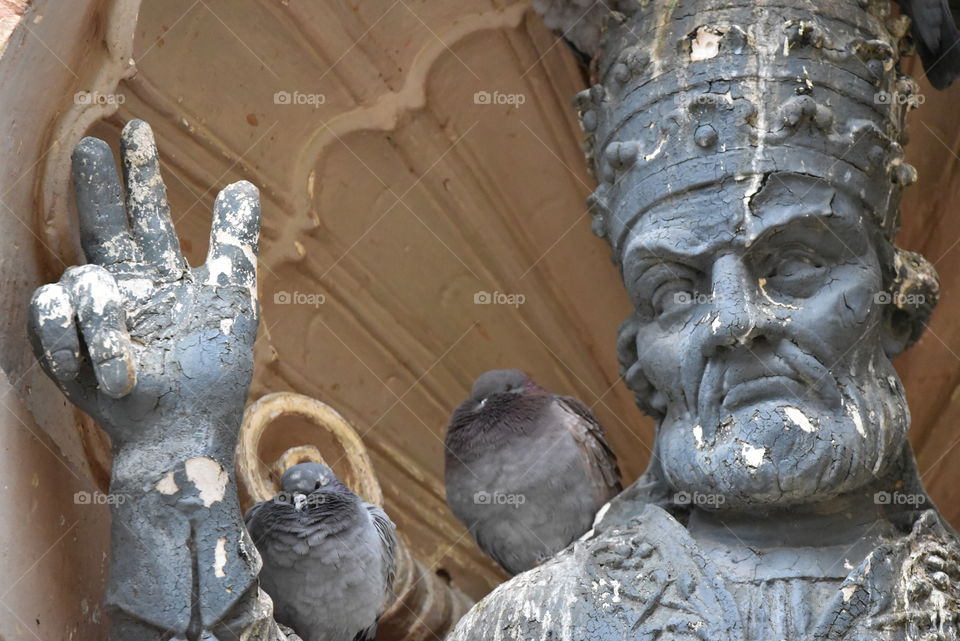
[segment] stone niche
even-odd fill
[[[591,235],[584,200],[595,185],[584,166],[580,131],[570,101],[588,82],[573,53],[546,29],[525,0],[442,3],[275,0],[70,0],[0,0],[0,29],[7,41],[0,60],[0,186],[2,192],[0,407],[5,434],[0,465],[0,574],[8,579],[0,598],[0,639],[104,639],[100,602],[107,566],[109,510],[95,499],[108,480],[109,445],[96,426],[73,410],[35,365],[24,331],[26,303],[33,289],[80,261],[68,172],[70,150],[83,135],[92,134],[116,144],[120,127],[133,116],[149,120],[157,134],[165,178],[183,247],[194,264],[205,254],[211,206],[218,189],[241,178],[259,185],[263,195],[264,228],[259,269],[263,312],[251,401],[273,391],[291,390],[328,402],[357,427],[372,457],[390,512],[414,555],[475,599],[506,578],[475,546],[444,505],[442,478],[442,438],[447,418],[478,373],[494,367],[521,366],[547,387],[579,396],[594,408],[618,454],[626,483],[644,471],[653,431],[618,378],[613,336],[630,308],[604,242]],[[919,169],[919,186],[906,191],[900,244],[935,261],[942,280],[942,301],[924,338],[898,362],[913,416],[912,438],[925,484],[949,521],[960,522],[957,384],[960,380],[960,322],[953,321],[960,261],[960,225],[952,206],[960,196],[960,140],[951,111],[960,91],[933,92],[913,67],[927,102],[912,118],[908,160]],[[262,446],[266,458],[307,440],[330,449],[305,422],[284,418]]]

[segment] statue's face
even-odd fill
[[[666,478],[675,490],[722,495],[722,508],[815,502],[861,487],[873,480],[900,451],[909,421],[901,385],[883,346],[888,337],[887,313],[877,252],[869,234],[870,217],[853,198],[823,182],[806,176],[786,174],[732,181],[683,195],[648,212],[632,229],[623,252],[625,282],[641,320],[636,345],[642,371],[653,390],[651,404],[664,414],[659,431],[659,453]]]

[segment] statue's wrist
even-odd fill
[[[165,452],[163,456],[154,456],[152,452],[140,450],[124,450],[115,456],[109,493],[112,518],[123,536],[117,537],[118,528],[114,528],[114,543],[122,547],[128,544],[124,542],[135,531],[143,531],[144,524],[195,519],[209,520],[229,528],[242,523],[232,457],[221,457],[220,452],[180,448],[175,451]],[[146,531],[154,529],[147,526]]]
[[[130,489],[151,485],[167,475],[188,472],[187,468],[200,469],[217,467],[232,476],[234,454],[240,421],[240,416],[224,417],[197,416],[189,417],[174,417],[166,416],[163,420],[137,426],[138,431],[135,437],[114,443],[111,487]]]

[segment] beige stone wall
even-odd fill
[[[105,621],[100,604],[108,567],[109,511],[105,504],[96,504],[100,495],[98,487],[66,461],[59,444],[50,439],[21,402],[5,376],[0,375],[0,426],[3,436],[0,463],[0,573],[4,580],[0,592],[0,637],[6,641],[55,640],[85,641],[105,638]]]
[[[107,567],[109,512],[105,505],[75,503],[75,492],[96,492],[76,414],[36,367],[25,337],[25,306],[33,289],[64,269],[43,237],[37,188],[48,159],[57,155],[64,145],[53,133],[55,120],[70,107],[89,47],[96,42],[95,1],[76,0],[66,3],[41,1],[0,3],[0,31],[8,32],[26,4],[19,26],[11,32],[0,61],[0,154],[0,309],[0,435],[0,578],[0,639],[7,641],[90,640],[106,638],[100,604]]]

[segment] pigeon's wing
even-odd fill
[[[377,623],[374,623],[373,625],[357,633],[353,640],[354,641],[375,641],[377,629]]]
[[[249,509],[244,516],[244,521],[251,538],[255,544],[271,532],[272,526],[270,522],[272,521],[271,506],[272,500],[266,500],[256,504]]]
[[[486,554],[510,574],[514,575],[518,574],[521,570],[517,568],[505,554],[501,553],[501,547],[505,550],[510,550],[512,545],[515,548],[518,542],[509,538],[504,536],[506,534],[502,530],[489,535],[486,534],[484,528],[479,527],[475,527],[470,530],[476,540],[477,544],[481,549]]]
[[[960,29],[957,25],[956,15],[960,9],[956,0],[897,0],[902,9],[911,19],[913,36],[924,67],[926,78],[938,89],[945,89],[960,76]]]
[[[380,538],[381,544],[381,555],[388,602],[392,593],[392,589],[395,577],[395,561],[397,541],[395,532],[396,526],[381,507],[368,503],[363,503],[368,512]]]
[[[247,510],[243,517],[248,530],[251,526],[251,522],[255,520],[257,514],[262,507],[267,501],[257,503]]]
[[[917,34],[927,49],[934,53],[942,50],[943,44],[942,40],[943,30],[941,25],[945,19],[954,19],[945,0],[913,0],[911,3],[912,17]]]
[[[937,59],[932,62],[928,76],[932,84],[938,89],[944,90],[960,77],[960,26],[957,16],[960,11],[960,4],[953,0],[939,0],[939,27],[938,48],[934,50]]]
[[[622,486],[620,482],[620,471],[618,467],[616,457],[605,436],[603,428],[596,419],[589,407],[577,398],[568,396],[558,396],[556,400],[559,407],[582,420],[566,423],[575,440],[586,449],[593,467],[599,472],[605,485],[616,493],[622,492]]]
[[[290,509],[278,504],[273,498],[256,504],[249,509],[244,517],[245,524],[253,542],[263,555],[267,547],[279,541],[286,545],[299,538],[294,531],[296,524],[296,519],[291,516]],[[304,544],[296,547],[299,554],[305,553]]]

